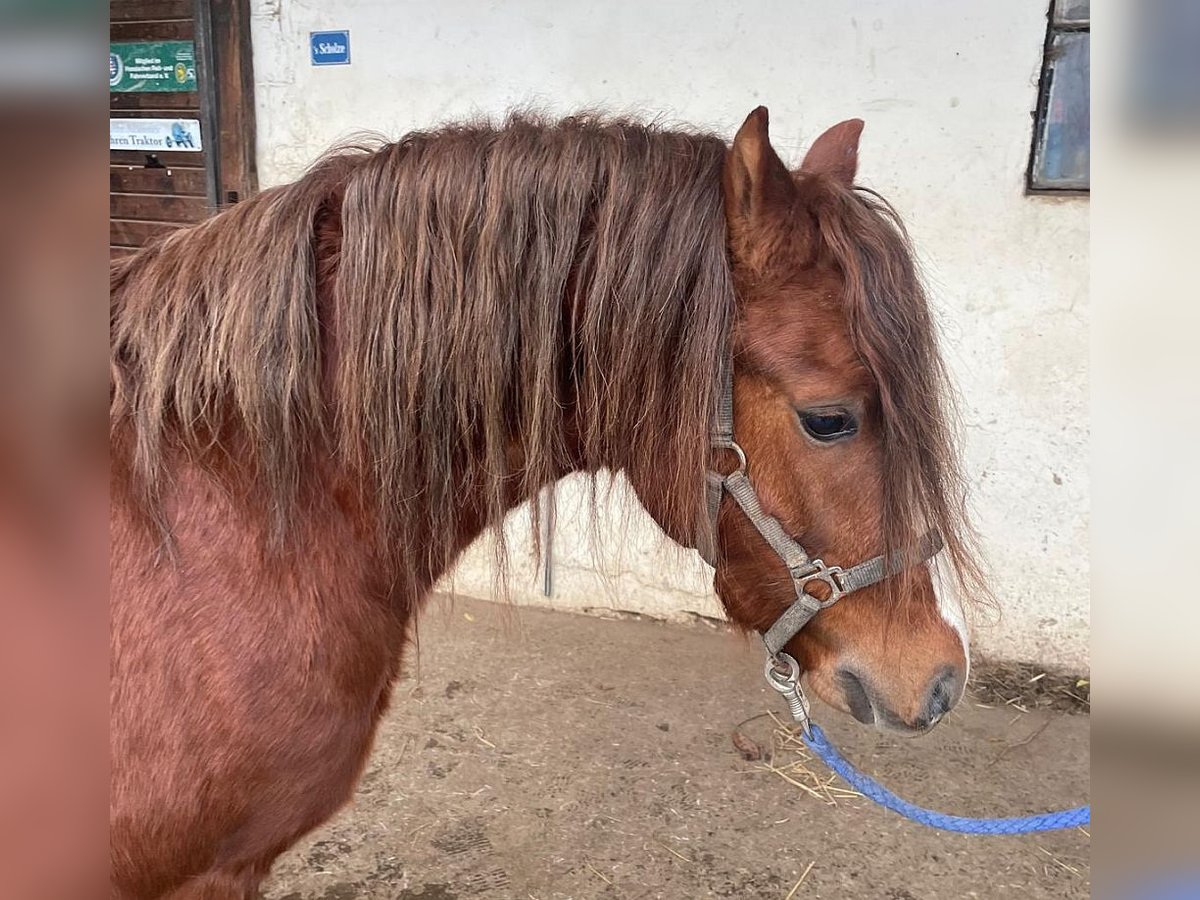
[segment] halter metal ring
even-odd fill
[[[722,439],[720,440],[714,440],[712,446],[717,449],[726,449],[734,452],[738,460],[738,464],[737,468],[733,474],[745,474],[747,470],[748,464],[747,457],[743,449],[735,440],[729,439]]]
[[[764,672],[766,679],[772,688],[779,692],[784,694],[794,691],[799,681],[800,671],[798,662],[789,654],[781,652],[776,655],[767,657]],[[786,668],[786,673],[780,670]]]
[[[811,581],[820,581],[828,587],[830,594],[826,599],[822,600],[810,594],[808,595],[819,603],[822,609],[832,605],[848,593],[840,579],[845,570],[838,566],[828,566],[820,559],[814,559],[804,566],[791,572],[792,577],[798,591],[802,591],[806,593],[805,588]]]
[[[743,449],[736,441],[731,441],[728,449],[732,450],[736,455],[738,459],[738,469],[735,471],[745,474],[748,464],[746,455]]]

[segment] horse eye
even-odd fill
[[[851,413],[843,409],[800,412],[800,416],[803,427],[810,436],[818,441],[829,442],[852,436],[858,429],[857,423]]]

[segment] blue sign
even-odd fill
[[[310,48],[312,65],[316,66],[337,65],[350,65],[350,42],[348,29],[339,31],[310,32]]]

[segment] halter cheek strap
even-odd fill
[[[711,544],[698,548],[710,566],[716,563],[715,541],[718,510],[724,494],[728,493],[766,542],[787,567],[793,583],[796,599],[762,635],[768,653],[772,660],[778,659],[787,643],[818,613],[850,593],[880,582],[907,567],[932,558],[943,546],[940,534],[934,530],[925,535],[915,553],[889,561],[880,555],[847,569],[828,565],[821,558],[812,558],[800,543],[791,537],[776,518],[763,511],[756,492],[748,477],[746,455],[733,435],[733,406],[731,365],[722,364],[720,392],[711,443],[712,448],[730,450],[738,456],[738,468],[727,476],[711,470],[706,475],[706,496]],[[821,600],[806,591],[807,585],[821,581],[828,589],[828,598]]]

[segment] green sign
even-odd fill
[[[188,92],[197,90],[194,43],[190,41],[165,41],[159,42],[111,43],[109,59],[110,92]]]

